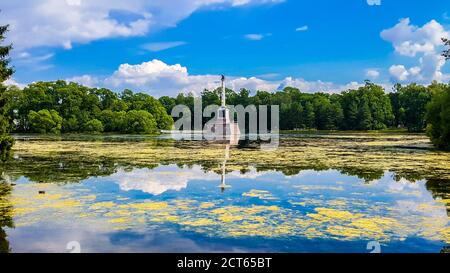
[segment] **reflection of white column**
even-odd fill
[[[225,182],[226,168],[226,164],[227,160],[229,157],[229,151],[230,145],[227,144],[225,150],[224,159],[222,163],[222,168],[221,183],[220,187],[222,192],[227,188],[229,187]]]

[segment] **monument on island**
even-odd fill
[[[226,104],[225,76],[221,75],[221,105],[218,109],[213,123],[209,125],[207,129],[208,133],[211,140],[223,142],[233,145],[239,144],[238,143],[240,135],[240,131],[238,123],[234,122],[234,118],[230,118],[230,111]]]

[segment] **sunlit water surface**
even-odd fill
[[[199,165],[188,166],[169,164],[159,165],[154,168],[120,167],[112,174],[100,177],[92,176],[77,183],[42,183],[32,182],[25,176],[16,179],[9,195],[3,202],[10,202],[13,208],[0,210],[3,217],[11,216],[11,223],[3,227],[2,245],[8,244],[11,252],[67,252],[68,243],[74,241],[79,242],[82,252],[325,252],[371,252],[366,246],[373,241],[380,245],[382,252],[440,252],[450,243],[449,219],[446,204],[448,200],[433,196],[424,179],[412,182],[403,178],[396,182],[393,173],[385,172],[380,179],[367,182],[355,176],[346,175],[336,170],[318,171],[308,170],[289,176],[277,171],[258,171],[250,167],[247,172],[228,171],[222,183],[222,176],[218,172],[206,171]]]
[[[384,251],[440,251],[448,237],[448,217],[444,201],[433,199],[423,182],[393,181],[389,172],[380,180],[367,184],[354,177],[343,175],[336,171],[304,171],[297,175],[287,176],[277,172],[257,172],[253,170],[243,175],[238,172],[227,173],[225,190],[220,187],[221,177],[214,173],[205,173],[197,166],[182,168],[172,165],[148,169],[121,170],[107,177],[85,179],[77,184],[45,184],[31,183],[25,178],[18,179],[11,196],[15,205],[14,228],[6,228],[11,249],[16,252],[40,251],[65,251],[66,244],[71,241],[78,241],[85,252],[110,251],[126,252],[133,251],[171,252],[196,251],[236,251],[311,252],[348,251],[365,252],[368,241],[379,241]]]

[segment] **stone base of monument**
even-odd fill
[[[229,110],[225,107],[220,107],[217,112],[217,118],[214,122],[210,123],[205,127],[204,134],[205,139],[210,141],[229,144],[233,145],[237,145],[240,137],[240,130],[238,124],[233,121],[230,121],[229,114]]]

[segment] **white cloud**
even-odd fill
[[[242,89],[245,89],[253,91],[260,90],[271,91],[278,90],[279,84],[278,82],[274,81],[270,81],[264,80],[254,77],[248,77],[250,78],[242,77],[239,77],[235,78],[231,78],[228,84],[231,89],[238,91]]]
[[[155,52],[161,51],[176,47],[181,46],[186,44],[186,42],[182,41],[174,41],[172,42],[158,42],[145,44],[141,47],[143,48],[150,51]]]
[[[322,92],[335,93],[350,89],[355,89],[364,85],[356,82],[352,82],[345,84],[338,84],[330,82],[325,82],[320,80],[316,81],[307,81],[301,78],[297,78],[287,77],[279,84],[278,91],[286,87],[294,87],[298,88],[303,92],[313,93],[314,92]]]
[[[105,84],[117,88],[127,88],[138,89],[139,91],[148,92],[157,96],[168,95],[174,95],[180,92],[201,92],[205,88],[211,87],[211,83],[218,80],[212,76],[205,75],[199,76],[189,76],[187,69],[179,64],[169,65],[159,60],[153,60],[148,62],[144,62],[136,65],[124,64],[120,65],[118,69],[109,77],[104,80]]]
[[[48,63],[54,56],[54,53],[38,54],[31,54],[30,52],[24,51],[18,51],[20,52],[13,51],[12,54],[13,65],[22,69],[33,70],[37,71],[40,70],[44,70],[49,69],[53,67],[53,65]]]
[[[97,87],[101,82],[97,77],[93,77],[89,75],[83,75],[81,76],[76,76],[71,78],[67,78],[66,81],[69,82],[73,82],[78,83],[85,86],[90,87]]]
[[[299,32],[301,32],[306,31],[310,28],[306,25],[301,27],[296,28],[296,31]]]
[[[443,26],[436,21],[432,20],[421,27],[415,26],[410,24],[410,18],[405,18],[400,20],[400,22],[393,27],[382,31],[381,36],[383,39],[392,43],[397,53],[404,56],[414,57],[419,53],[430,53],[435,52],[436,48],[442,45],[441,37],[449,37],[449,32],[445,30]]]
[[[389,70],[393,80],[403,82],[411,82],[428,83],[434,80],[443,81],[450,79],[450,75],[446,75],[441,71],[445,63],[445,59],[441,56],[442,44],[441,38],[446,38],[450,37],[449,31],[445,30],[445,28],[435,20],[432,20],[421,27],[411,25],[409,18],[399,20],[401,21],[393,27],[382,31],[381,36],[383,39],[392,43],[396,53],[402,56],[415,59],[419,64],[408,68],[402,64],[392,65]]]
[[[366,70],[366,77],[370,78],[371,79],[376,79],[380,76],[380,72],[378,70],[374,69],[370,69]]]
[[[244,37],[249,40],[257,41],[262,40],[265,36],[262,34],[246,34]]]
[[[129,64],[122,64],[112,75],[102,78],[86,75],[71,78],[66,80],[75,82],[94,87],[106,87],[116,90],[121,90],[127,88],[135,91],[144,92],[157,97],[166,95],[171,96],[175,96],[181,92],[186,93],[191,93],[198,95],[205,89],[211,90],[217,88],[220,84],[220,76],[208,74],[198,75],[190,75],[187,68],[179,64],[170,65],[156,59],[154,60],[135,65]],[[363,84],[352,82],[343,85],[330,82],[316,81],[309,81],[299,78],[288,77],[282,80],[266,80],[255,77],[245,77],[227,76],[227,86],[237,91],[243,88],[245,88],[251,91],[262,90],[273,92],[288,86],[299,88],[303,92],[338,92],[352,88],[357,88]]]
[[[408,77],[410,73],[408,71],[405,67],[404,65],[392,65],[389,69],[390,74],[397,80],[400,81],[405,81]]]
[[[2,15],[0,19],[0,24],[10,24],[11,28],[8,39],[14,43],[16,49],[20,49],[43,46],[62,47],[69,49],[76,43],[87,43],[100,39],[122,37],[142,36],[153,30],[175,26],[178,22],[186,18],[199,9],[221,5],[232,7],[255,4],[277,3],[282,1],[276,0],[200,0],[196,1],[174,0],[131,0],[127,1],[117,0],[98,0],[94,1],[84,0],[24,0],[20,1],[2,1]],[[126,16],[114,16],[118,13]]]
[[[380,6],[381,4],[381,0],[367,0],[367,4],[371,6]]]
[[[26,85],[18,82],[12,78],[10,78],[3,82],[4,85],[9,86],[16,86],[20,88],[21,89],[22,89],[27,86]]]

